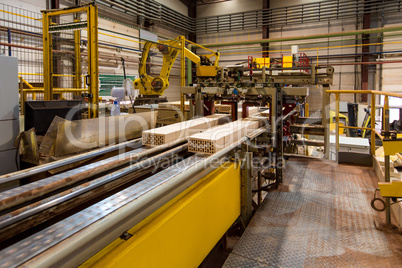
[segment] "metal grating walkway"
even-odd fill
[[[269,193],[225,263],[224,267],[395,267],[402,267],[402,252],[400,247],[402,240],[400,235],[384,233],[375,229],[374,220],[379,216],[369,205],[374,191],[376,178],[374,172],[369,168],[344,165],[338,165],[325,161],[306,159],[291,159],[287,164],[284,176],[284,184],[281,190]],[[389,240],[390,235],[398,240],[390,246]]]

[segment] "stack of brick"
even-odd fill
[[[218,113],[222,113],[229,114],[232,112],[232,107],[231,105],[221,104],[215,104],[215,108]]]
[[[247,108],[248,110],[248,116],[251,116],[258,113],[259,111],[259,107],[248,106]],[[239,108],[238,111],[238,118],[242,118],[243,116],[243,112],[242,108]]]
[[[188,148],[189,152],[200,153],[209,155],[217,152],[242,138],[244,136],[250,133],[259,127],[261,123],[260,120],[239,120],[224,125],[215,127],[201,133],[195,134],[189,137],[189,144]]]
[[[199,133],[206,130],[219,124],[219,120],[224,117],[228,116],[224,114],[216,114],[209,116],[200,118],[182,122],[162,127],[149,130],[143,131],[142,136],[142,141],[143,145],[148,145],[152,146],[165,144],[176,140],[181,138],[185,138],[196,133]]]

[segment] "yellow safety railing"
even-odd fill
[[[370,151],[372,155],[375,155],[375,136],[378,135],[382,140],[384,139],[379,132],[375,131],[375,117],[376,105],[375,96],[377,95],[384,96],[384,106],[383,113],[384,117],[383,118],[385,131],[389,131],[389,97],[393,97],[402,98],[402,94],[400,93],[389,92],[366,90],[327,90],[326,92],[330,94],[335,94],[336,118],[336,150],[339,151],[339,112],[340,98],[340,94],[371,94],[371,124],[370,128],[365,127],[361,127],[343,126],[343,128],[352,129],[358,129],[367,130],[371,131],[371,147]]]
[[[44,93],[44,88],[39,87],[35,87],[27,81],[22,77],[21,73],[20,72],[18,76],[19,80],[19,86],[20,100],[21,114],[24,114],[24,110],[25,104],[27,98],[26,95],[28,93],[32,93],[33,95],[32,97],[34,101],[36,98],[36,93]],[[84,92],[88,91],[84,82],[84,88],[53,88],[53,92],[56,93],[62,93],[60,94],[66,93],[79,92]],[[29,88],[24,88],[24,84]],[[30,73],[29,75],[35,75]],[[65,75],[60,75],[63,76],[67,76]],[[41,75],[43,74],[39,74],[37,75]]]

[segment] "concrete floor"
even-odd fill
[[[374,221],[384,221],[384,212],[375,212],[370,205],[377,179],[372,168],[343,165],[338,165],[333,162],[318,160],[293,158],[288,161],[285,169],[284,183],[278,191],[269,193],[260,207],[242,236],[225,262],[224,267],[402,267],[402,235],[389,231],[380,231],[376,229]]]

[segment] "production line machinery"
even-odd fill
[[[238,103],[242,104],[242,118],[249,117],[247,110],[249,106],[267,107],[271,129],[270,135],[273,139],[273,150],[276,164],[283,162],[283,156],[284,148],[291,144],[293,134],[312,134],[324,136],[324,143],[325,157],[329,159],[329,126],[330,120],[329,116],[330,104],[329,95],[325,93],[333,81],[334,67],[321,68],[313,64],[309,66],[300,67],[294,66],[283,68],[278,67],[270,68],[264,66],[258,69],[246,68],[242,65],[229,66],[221,69],[218,76],[213,79],[203,79],[198,77],[194,86],[182,87],[181,92],[189,101],[190,116],[204,116],[215,110],[214,106],[215,102],[232,105],[232,118],[238,119]],[[308,85],[322,85],[322,101],[321,118],[315,118],[315,126],[307,126],[308,122],[312,122],[311,118],[301,118],[301,111],[300,106],[305,104],[309,91]],[[282,182],[282,171],[279,167],[275,172],[276,181]]]
[[[269,112],[268,124],[256,130],[210,156],[197,155],[188,151],[187,139],[183,138],[167,144],[150,147],[143,146],[141,139],[107,147],[0,177],[0,184],[22,184],[0,193],[0,268],[20,266],[49,267],[135,266],[192,267],[199,265],[237,219],[245,227],[251,219],[254,205],[253,194],[257,195],[257,203],[261,202],[261,192],[277,186],[282,180],[284,133],[284,122],[291,120],[297,105],[305,102],[308,91],[305,85],[322,84],[324,92],[332,82],[333,67],[326,68],[324,73],[318,72],[321,68],[316,66],[295,68],[304,71],[273,74],[279,70],[265,67],[245,75],[240,65],[224,69],[218,68],[219,53],[215,53],[203,58],[182,49],[183,53],[198,65],[198,80],[195,86],[181,88],[181,92],[190,102],[190,112],[194,118],[212,113],[215,101],[232,105],[231,119],[237,120],[237,104],[242,101],[243,117],[247,117],[247,106],[265,106]],[[170,68],[177,54],[178,39],[172,43],[149,44],[149,49],[154,45],[168,60],[160,76],[155,78],[147,76],[145,67],[146,55],[142,57],[142,75],[133,85],[143,91],[143,95],[161,95],[167,86]],[[327,94],[323,94],[322,126],[328,136],[328,103]],[[210,57],[217,57],[213,64]]]
[[[251,159],[256,156],[262,156],[269,152],[270,142],[259,143],[256,137],[266,137],[268,126],[264,126],[211,156],[196,155],[187,151],[187,139],[183,138],[170,143],[153,147],[143,146],[140,139],[102,148],[86,153],[0,177],[0,185],[24,180],[26,184],[4,191],[0,194],[0,238],[1,244],[0,267],[27,266],[31,267],[118,266],[180,266],[191,267],[198,266],[239,216],[244,226],[251,219],[252,203],[252,179],[261,175],[262,170],[253,170]],[[35,181],[29,179],[42,176],[46,177]]]

